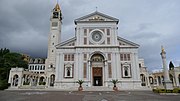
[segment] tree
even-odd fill
[[[7,83],[9,76],[9,72],[12,67],[20,67],[27,68],[28,66],[28,64],[25,60],[24,62],[24,58],[22,54],[10,52],[10,50],[5,48],[4,49],[0,49],[0,89],[4,88],[1,86],[5,86],[3,87],[7,88]]]
[[[169,69],[172,70],[174,69],[174,66],[171,60],[169,64]]]

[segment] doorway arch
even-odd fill
[[[18,86],[18,83],[19,79],[18,81],[19,77],[16,73],[13,77],[13,86]]]
[[[55,76],[53,73],[50,77],[50,86],[54,86]]]
[[[92,81],[92,86],[103,86],[104,76],[103,77],[104,73],[104,68],[105,64],[103,63],[105,63],[105,59],[103,55],[100,53],[97,52],[93,54],[90,59],[91,65],[92,76],[91,83]]]

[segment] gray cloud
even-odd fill
[[[143,0],[104,0],[102,3],[102,0],[60,0],[60,5],[63,13],[62,40],[65,40],[69,38],[74,36],[74,30],[75,26],[73,21],[75,19],[95,11],[96,6],[98,7],[98,11],[117,18],[120,20],[119,26],[119,36],[125,38],[141,45],[139,52],[139,56],[145,59],[146,66],[152,69],[161,68],[160,46],[163,44],[167,52],[167,61],[173,60],[176,65],[179,65],[180,61],[179,55],[180,48],[179,41],[180,33],[180,28],[179,30],[180,22],[180,16],[179,12],[180,6],[180,0],[163,1],[165,0],[155,0],[151,1]],[[28,54],[34,57],[46,57],[47,51],[47,42],[49,30],[49,22],[51,11],[56,4],[56,0],[38,0],[34,1],[30,0],[1,0],[0,3],[0,48],[5,47],[9,48],[14,51]]]

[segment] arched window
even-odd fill
[[[130,64],[124,63],[126,64],[122,64],[122,77],[125,78],[130,78],[131,76],[131,71]]]
[[[64,71],[65,69],[64,73],[64,77],[67,78],[72,78],[73,76],[73,65],[71,64],[67,64],[66,66],[65,64]]]
[[[51,63],[50,68],[53,68],[53,64],[52,65]]]
[[[126,67],[124,67],[124,70],[125,74],[124,72],[125,76],[128,76],[128,68]]]
[[[67,68],[67,76],[70,76],[70,68]]]

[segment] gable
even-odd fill
[[[114,22],[118,23],[119,21],[119,20],[115,18],[104,14],[96,11],[97,12],[94,12],[85,16],[79,18],[74,21],[75,23],[76,25],[77,23],[78,22]]]
[[[118,40],[120,47],[124,47],[122,46],[127,47],[137,47],[137,48],[141,45],[139,45],[135,43],[125,39],[118,36]]]
[[[61,43],[57,45],[56,44],[56,48],[59,48],[65,46],[75,46],[75,44],[76,38],[74,37],[70,39]]]

